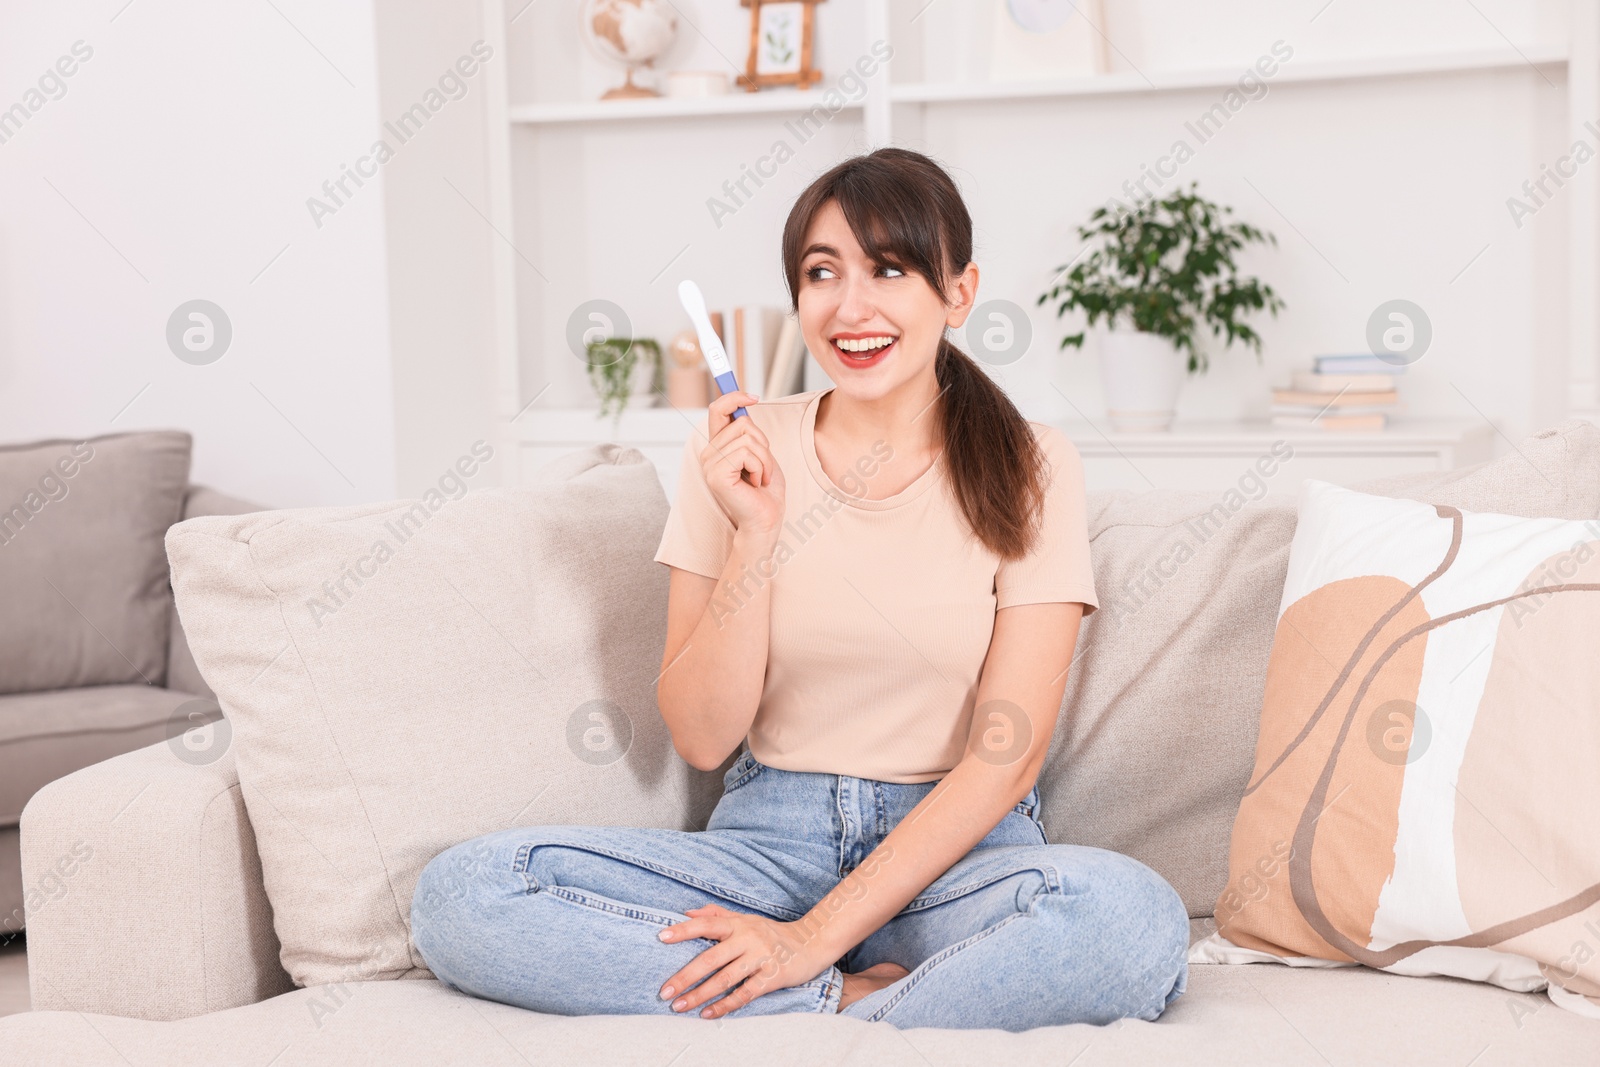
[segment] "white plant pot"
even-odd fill
[[[1170,429],[1175,416],[1176,402],[1187,372],[1187,359],[1168,339],[1152,334],[1133,331],[1112,330],[1102,336],[1099,360],[1109,419],[1114,429],[1123,432],[1164,431]]]
[[[614,415],[619,416],[622,412],[654,407],[660,402],[660,396],[651,391],[654,368],[645,355],[641,352],[630,371],[628,396],[620,406],[614,408]],[[595,388],[592,380],[590,388]]]
[[[629,411],[658,406],[661,397],[652,391],[654,368],[646,355],[640,353],[631,371],[629,382],[629,395],[623,409]]]

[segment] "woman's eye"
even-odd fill
[[[885,276],[894,277],[903,276],[904,272],[900,268],[888,265],[884,265],[878,269],[889,273]]]
[[[807,279],[814,282],[820,280],[819,275],[823,272],[832,273],[830,268],[821,265],[809,268],[805,273]]]

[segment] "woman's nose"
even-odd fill
[[[863,282],[847,280],[838,310],[839,318],[848,323],[858,323],[867,321],[873,317],[875,310],[868,288]]]

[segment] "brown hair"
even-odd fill
[[[916,151],[887,147],[842,161],[815,180],[796,198],[783,231],[782,259],[792,305],[798,312],[799,272],[806,235],[817,212],[830,200],[837,202],[855,238],[871,260],[922,276],[944,300],[948,284],[971,260],[973,222],[954,182],[934,160]],[[972,359],[949,341],[947,326],[935,359],[944,458],[951,488],[973,533],[992,551],[1007,561],[1026,555],[1037,535],[1046,484],[1045,461],[1030,426],[1007,396]]]

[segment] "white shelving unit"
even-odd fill
[[[530,356],[520,330],[534,317],[549,334],[549,311],[518,315],[531,271],[547,278],[557,250],[532,232],[522,160],[530,150],[581,157],[578,138],[604,131],[701,131],[753,117],[802,114],[824,103],[824,90],[769,90],[702,99],[582,100],[513,98],[504,0],[481,0],[490,43],[506,61],[493,67],[490,91],[491,161],[494,178],[488,216],[500,236],[496,266],[498,397],[504,454],[518,456],[507,477],[515,481],[561,450],[602,439],[637,445],[658,462],[676,456],[691,426],[704,420],[704,410],[633,410],[618,422],[598,419],[593,409],[559,409],[540,401],[550,384],[542,370],[570,357],[563,352],[539,351]],[[923,80],[921,61],[913,60],[907,70],[920,76],[895,82],[888,62],[865,81],[866,91],[838,114],[856,124],[867,147],[894,143],[901,128],[918,137],[934,109],[1007,107],[1020,102],[1061,101],[1074,106],[1151,94],[1227,89],[1238,81],[1241,68],[1123,71],[1090,77],[1020,82]],[[1586,74],[1569,78],[1569,111],[1586,118],[1600,97],[1600,86],[1586,71],[1600,64],[1600,18],[1575,11],[1570,47],[1505,48],[1301,62],[1283,68],[1273,83],[1339,83],[1533,67],[1543,71],[1561,70],[1572,59]],[[1137,438],[1068,427],[1102,487],[1144,488],[1151,469],[1182,479],[1201,469],[1219,475],[1232,460],[1285,434],[1260,424],[1228,423],[1219,427]],[[1421,423],[1380,434],[1316,434],[1304,440],[1320,478],[1434,468],[1487,456],[1493,431],[1482,425]],[[1591,347],[1600,330],[1592,293],[1600,287],[1600,211],[1581,214],[1572,234],[1572,299],[1590,312],[1573,312],[1572,407],[1595,406],[1597,376]],[[822,19],[858,20],[854,54],[866,54],[866,43],[893,38],[892,27],[905,28],[920,2],[901,10],[901,0],[862,0],[859,9],[823,10]],[[684,152],[671,166],[695,167],[694,153]],[[918,45],[895,41],[897,60]],[[704,176],[709,187],[728,175],[714,171]],[[1197,456],[1200,467],[1170,462]],[[569,182],[576,188],[584,181],[581,169]],[[1143,456],[1145,473],[1129,473]],[[676,471],[668,466],[663,481],[675,480]],[[592,165],[573,157],[571,167]]]

